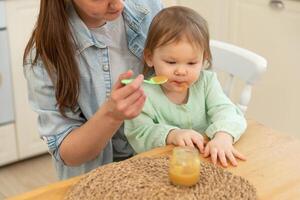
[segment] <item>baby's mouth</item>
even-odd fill
[[[182,91],[185,91],[189,86],[187,82],[185,82],[173,81],[177,87],[181,88]]]

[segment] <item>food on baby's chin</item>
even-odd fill
[[[184,91],[188,89],[188,84],[186,83],[182,83],[181,85],[180,83],[181,90]]]

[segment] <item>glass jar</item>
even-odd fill
[[[169,167],[169,178],[171,182],[175,185],[190,186],[194,185],[198,182],[200,175],[200,159],[199,152],[196,148],[186,147],[175,147],[173,150],[172,156],[170,160]]]

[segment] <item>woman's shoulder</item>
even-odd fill
[[[35,47],[32,47],[25,57],[23,61],[23,67],[35,67],[44,68],[43,65],[44,65],[42,60],[40,56],[37,56],[37,51]]]
[[[156,15],[162,8],[163,10],[163,5],[161,1],[162,0],[150,0],[152,1],[146,0],[126,0],[125,3],[126,7],[130,9],[130,10],[134,12],[134,14],[138,13],[142,13],[146,14],[150,13],[152,16],[152,17]]]
[[[146,0],[126,0],[125,3],[126,4],[132,6],[133,6],[137,9],[142,9],[144,7],[150,9],[150,10],[155,9],[161,9],[163,8],[163,4],[162,4],[161,0],[150,0],[152,1]]]

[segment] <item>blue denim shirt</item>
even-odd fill
[[[34,49],[25,61],[24,68],[24,72],[28,85],[29,101],[34,111],[38,113],[38,126],[40,135],[46,142],[49,148],[49,152],[53,155],[53,158],[59,178],[63,179],[82,174],[91,170],[101,165],[112,162],[115,155],[118,154],[118,157],[127,157],[133,154],[130,145],[126,144],[120,147],[118,143],[114,143],[114,138],[126,140],[123,131],[123,127],[121,127],[114,137],[103,150],[95,159],[76,167],[66,166],[59,155],[59,147],[64,138],[74,129],[79,127],[92,117],[109,96],[113,85],[108,54],[108,47],[102,42],[97,40],[78,16],[72,5],[70,5],[68,10],[70,18],[70,23],[76,44],[76,59],[79,67],[80,75],[80,92],[75,112],[66,109],[66,114],[67,118],[61,115],[58,108],[53,84],[48,75],[41,60],[38,60],[37,64],[32,67],[32,59],[34,55]],[[128,48],[134,55],[141,59],[147,32],[152,19],[162,7],[160,0],[126,0],[124,10],[122,14],[124,19]],[[119,152],[115,152],[113,145],[118,145]]]

